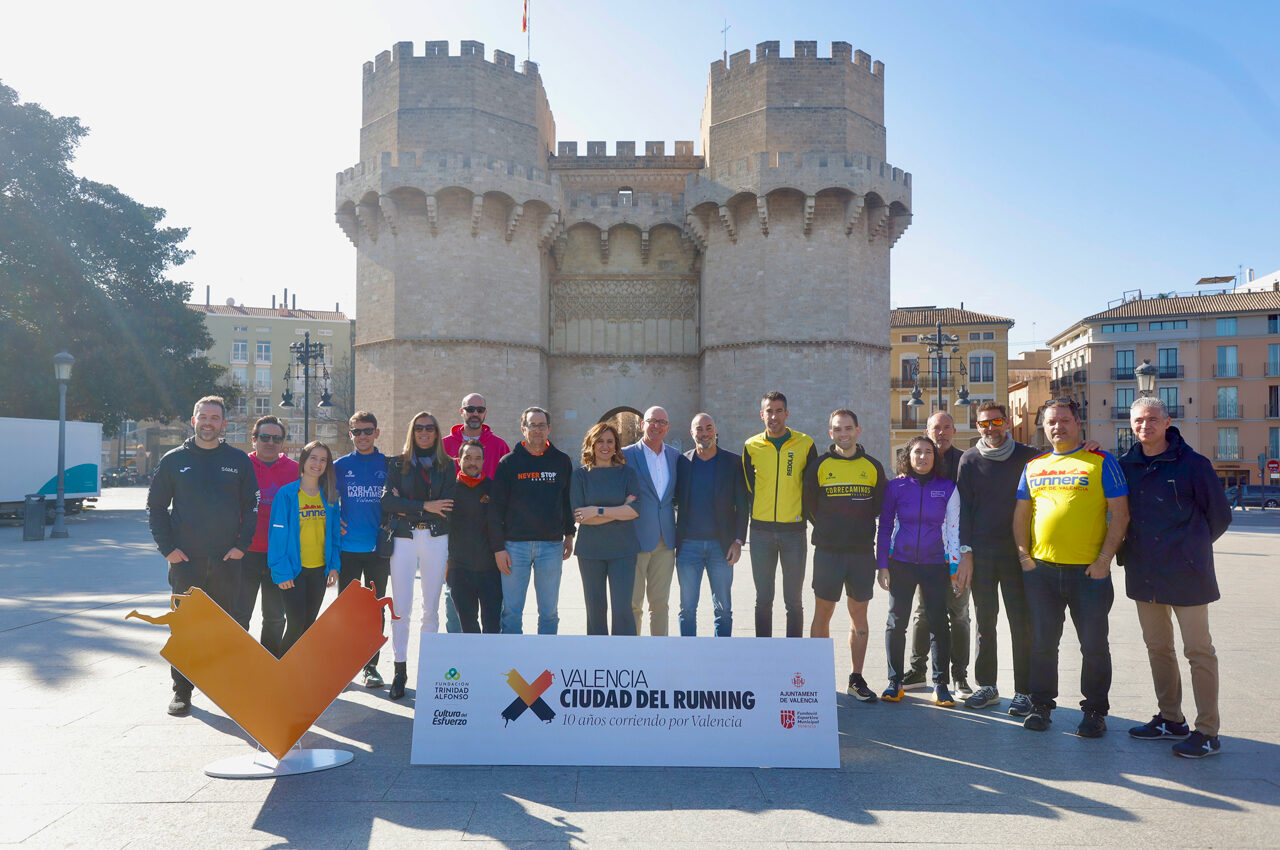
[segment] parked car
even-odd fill
[[[104,470],[101,477],[101,483],[103,487],[120,486],[134,486],[137,482],[137,478],[133,470],[127,467],[112,467]]]
[[[1245,507],[1258,507],[1275,508],[1280,507],[1280,485],[1243,485],[1243,491],[1241,504]],[[1233,486],[1226,489],[1226,496],[1229,504],[1235,506],[1238,486]]]

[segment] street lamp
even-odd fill
[[[55,376],[59,389],[59,436],[56,505],[54,526],[50,536],[55,539],[70,537],[64,525],[65,508],[66,400],[67,385],[71,378],[75,357],[64,350],[53,356]]]
[[[936,324],[936,333],[922,336],[921,340],[925,343],[930,360],[934,361],[934,370],[937,380],[937,410],[944,409],[942,390],[949,368],[944,371],[944,365],[956,360],[957,366],[956,370],[962,378],[961,388],[956,392],[957,398],[952,404],[956,406],[969,406],[974,403],[968,398],[969,394],[964,379],[968,378],[963,358],[955,356],[960,350],[958,344],[960,336],[953,334],[944,334],[941,321]]]
[[[310,406],[309,397],[312,362],[324,362],[324,343],[311,343],[309,330],[304,335],[304,341],[291,344],[289,348],[294,360],[302,369],[304,388],[303,410],[304,414],[304,444],[310,442],[309,433]],[[285,382],[285,389],[282,395],[281,408],[295,408],[293,400],[291,363],[286,369]],[[332,406],[327,366],[324,366],[324,389],[318,407],[327,408]]]
[[[1154,395],[1155,391],[1155,384],[1158,373],[1158,368],[1150,363],[1148,359],[1144,359],[1142,364],[1134,369],[1138,386],[1139,397],[1149,397]]]

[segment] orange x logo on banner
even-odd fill
[[[530,684],[513,668],[506,675],[507,683],[518,696],[502,713],[506,724],[522,715],[526,709],[531,709],[543,721],[549,723],[555,716],[554,712],[540,696],[552,685],[554,676],[546,669]]]

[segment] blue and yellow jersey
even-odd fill
[[[313,496],[299,490],[299,508],[300,554],[301,566],[305,568],[325,567],[325,551],[326,511],[319,493]]]
[[[1017,494],[1018,499],[1031,501],[1032,511],[1031,556],[1037,559],[1061,564],[1088,565],[1097,559],[1107,530],[1107,499],[1128,495],[1128,488],[1124,474],[1113,455],[1102,451],[1087,451],[1082,448],[1068,454],[1046,453],[1030,460],[1023,471]]]

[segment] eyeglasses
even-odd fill
[[[987,420],[980,420],[976,423],[978,428],[981,429],[991,427],[1002,427],[1005,423],[1005,419],[998,417]]]
[[[526,423],[522,426],[525,430],[534,431],[545,430],[549,428],[549,423],[544,422],[540,423]]]
[[[350,434],[354,436],[368,436],[373,435],[376,429],[375,427],[363,427],[361,428],[353,428],[349,429]]]
[[[433,424],[414,424],[413,428],[415,432],[419,433],[424,432],[433,432],[437,431],[437,425]]]
[[[669,424],[668,420],[662,419],[646,419],[645,422],[655,425],[660,426],[668,426]]]
[[[465,406],[461,409],[468,413],[485,413],[487,409],[485,406]]]
[[[278,435],[266,433],[259,433],[254,438],[255,441],[267,443],[283,443],[284,439],[284,435]]]

